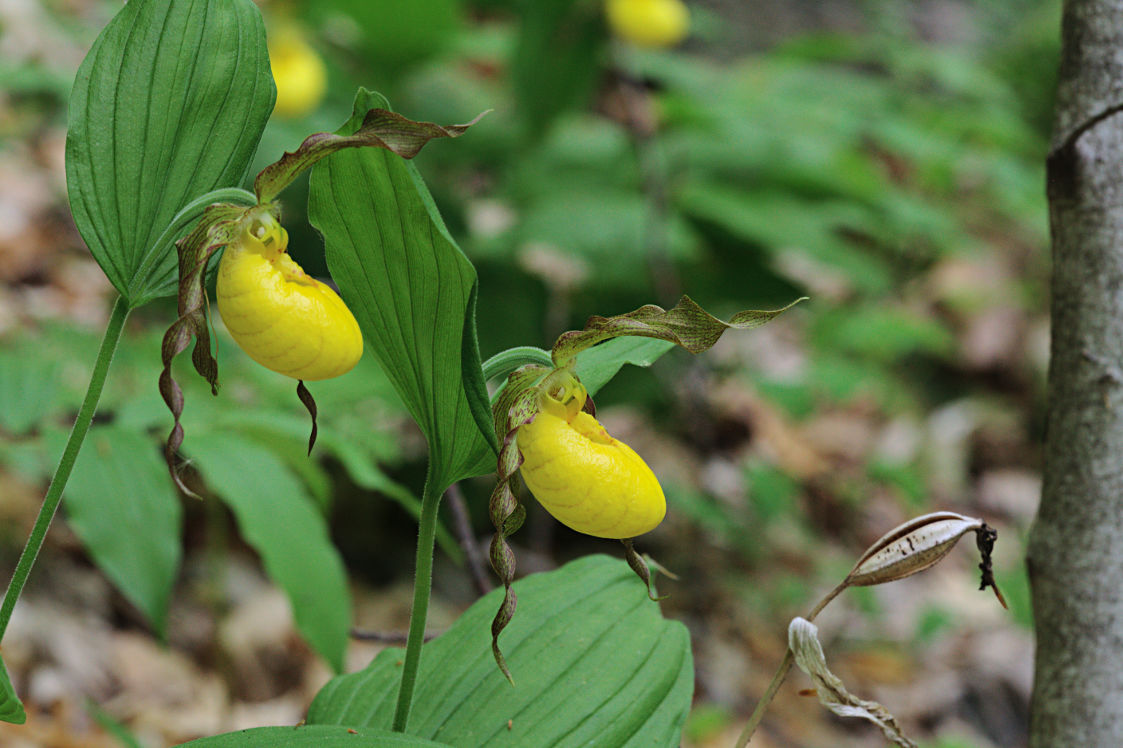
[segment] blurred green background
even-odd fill
[[[1010,613],[979,592],[968,542],[937,569],[903,583],[848,592],[819,620],[829,660],[854,692],[882,701],[929,747],[1023,745],[1033,625],[1021,557],[1038,496],[1040,430],[1047,352],[1047,231],[1043,171],[1059,45],[1059,2],[1036,0],[972,3],[949,0],[800,2],[723,0],[692,1],[690,37],[672,49],[640,49],[610,35],[599,0],[324,0],[260,3],[269,29],[295,32],[326,65],[326,95],[313,111],[269,122],[253,173],[315,131],[334,130],[347,118],[356,86],[379,90],[407,117],[448,124],[493,111],[460,140],[432,143],[417,160],[450,229],[480,272],[479,337],[484,358],[515,344],[548,347],[559,332],[651,302],[669,306],[684,292],[718,315],[812,299],[759,331],[728,336],[708,355],[669,354],[648,371],[628,367],[596,399],[603,423],[645,457],[665,484],[669,519],[639,545],[682,579],[663,582],[665,612],[687,623],[695,641],[696,707],[684,745],[730,745],[783,653],[787,620],[808,610],[874,539],[908,517],[942,508],[982,517],[1001,531],[996,565]],[[48,0],[0,6],[0,519],[0,571],[12,569],[92,365],[110,291],[68,219],[62,157],[69,87],[81,56],[120,3],[97,0]],[[236,433],[274,454],[296,493],[322,509],[353,581],[358,627],[402,628],[400,591],[412,574],[414,498],[423,480],[424,446],[372,360],[338,381],[319,385],[321,443],[310,462],[301,456],[306,418],[287,381],[254,366],[220,333],[223,391],[215,401],[200,382],[187,381],[186,448],[209,429]],[[221,504],[185,502],[184,559],[165,639],[223,687],[214,729],[247,726],[271,704],[297,719],[321,667],[307,651],[287,647],[248,681],[221,632],[247,598],[230,592],[231,579],[261,574]],[[171,421],[156,392],[160,336],[175,314],[171,299],[133,315],[97,426],[142,433],[156,450]],[[189,738],[157,703],[145,711],[120,676],[86,682],[30,645],[5,659],[25,684],[53,662],[63,685],[32,702],[78,705],[90,697],[150,744]],[[879,746],[877,731],[828,718],[793,676],[753,746]],[[575,535],[532,506],[530,521],[512,540],[528,573],[589,552],[618,553],[614,545]],[[306,179],[281,196],[293,255],[313,274],[326,274],[320,239],[305,220]],[[32,599],[59,598],[51,571],[91,575],[88,551],[56,525]],[[107,635],[148,636],[146,619],[109,588],[92,614],[76,594],[61,595],[73,616],[96,616]],[[475,595],[450,529],[438,564],[437,593],[451,616]],[[488,482],[481,478],[462,487],[475,535],[486,539]],[[78,720],[58,718],[86,741],[113,739]],[[354,667],[370,654],[357,643]]]

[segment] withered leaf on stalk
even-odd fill
[[[888,740],[903,748],[917,748],[917,744],[907,737],[891,713],[878,702],[861,699],[848,692],[843,683],[826,665],[824,652],[818,638],[816,625],[798,616],[789,625],[789,646],[800,669],[810,676],[815,684],[815,693],[821,704],[837,715],[843,717],[860,717],[876,724]]]

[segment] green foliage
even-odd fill
[[[606,745],[677,746],[691,700],[693,673],[687,630],[679,623],[663,619],[642,585],[622,561],[591,555],[550,573],[535,574],[513,585],[519,597],[519,612],[502,636],[517,686],[513,689],[491,660],[489,622],[503,594],[501,589],[484,596],[463,614],[450,630],[425,646],[409,731],[413,734],[462,746],[586,745],[592,740]],[[390,724],[400,672],[401,649],[383,651],[364,671],[334,679],[318,694],[308,714],[309,724],[345,724],[383,727]]]
[[[424,431],[430,447],[430,480],[441,490],[459,479],[489,470],[488,458],[482,456],[490,443],[494,445],[474,327],[476,272],[448,232],[426,188],[411,164],[379,148],[337,152],[318,164],[312,172],[309,208],[310,221],[324,236],[329,267],[374,352],[408,410]],[[357,130],[362,112],[380,103],[377,95],[360,90],[353,118],[340,132],[348,133]]]
[[[299,629],[325,658],[338,668],[349,622],[349,601],[339,557],[327,538],[324,516],[331,504],[329,468],[306,454],[308,417],[292,396],[291,381],[267,371],[233,347],[223,354],[224,389],[214,398],[203,380],[188,377],[184,382],[188,406],[183,420],[191,434],[190,455],[211,491],[233,508],[243,534],[262,556],[268,574],[290,595]],[[151,431],[166,427],[167,412],[153,384],[154,352],[160,347],[157,330],[123,341],[102,401],[102,414],[113,417],[113,426],[94,426],[65,493],[68,518],[93,559],[160,633],[180,556],[180,505]],[[415,517],[420,514],[420,501],[379,467],[401,459],[385,419],[399,417],[400,406],[379,368],[367,356],[349,376],[315,384],[322,415],[317,455],[335,457],[371,500],[386,496]],[[81,364],[97,339],[83,328],[47,326],[38,333],[7,342],[0,355],[22,364],[0,369],[0,392],[12,391],[26,370],[55,371],[59,398],[18,434],[0,435],[0,460],[33,481],[49,476],[65,435],[50,419],[76,402],[88,373]],[[445,528],[439,528],[439,542],[452,558],[459,561],[462,553]]]
[[[768,464],[761,463],[748,466],[747,476],[750,487],[749,498],[755,514],[762,526],[792,511],[798,494],[799,486],[790,476]]]
[[[115,738],[120,744],[121,748],[143,748],[142,744],[132,732],[123,724],[112,716],[93,701],[87,700],[85,707],[87,712],[104,730]]]
[[[627,309],[651,297],[652,252],[646,230],[653,220],[663,221],[667,254],[684,287],[709,309],[741,308],[747,300],[779,305],[805,292],[815,300],[801,313],[811,327],[807,369],[781,382],[750,377],[798,415],[869,394],[886,407],[913,408],[937,403],[945,394],[925,387],[921,376],[939,363],[954,363],[953,320],[933,313],[925,288],[905,282],[954,258],[1006,252],[1010,243],[1036,245],[1046,237],[1040,158],[1044,140],[1024,119],[1015,79],[969,48],[944,50],[903,38],[870,35],[859,37],[816,36],[787,43],[774,52],[720,65],[685,54],[627,53],[615,61],[619,70],[652,83],[651,110],[659,129],[654,140],[644,142],[611,107],[617,91],[606,83],[603,106],[611,115],[594,116],[572,104],[534,144],[496,150],[484,134],[456,149],[467,162],[475,149],[496,179],[495,198],[510,210],[510,221],[499,229],[468,234],[464,245],[478,264],[485,294],[491,277],[507,284],[529,247],[548,247],[563,269],[522,271],[526,283],[547,287],[549,304],[567,304],[576,311],[567,326],[580,326],[584,310]],[[668,201],[659,219],[650,192],[652,180],[663,182]],[[494,348],[504,329],[481,326],[482,348]],[[537,32],[521,25],[513,30],[520,45]],[[432,91],[428,81],[418,78],[417,91]],[[430,168],[439,185],[450,177]],[[565,272],[578,279],[565,287]]]
[[[861,358],[881,363],[888,363],[908,355],[921,354],[933,356],[945,356],[953,350],[954,340],[950,332],[936,320],[904,310],[868,307],[841,309],[819,316],[812,332],[812,340],[823,348],[832,349],[844,354],[855,354]]]
[[[265,448],[233,435],[212,432],[207,438],[193,441],[189,452],[198,459],[202,473],[234,513],[243,537],[260,554],[268,575],[286,592],[292,606],[296,624],[306,639],[336,671],[341,671],[351,620],[350,597],[343,563],[331,542],[325,522],[301,483],[275,455]]]
[[[212,0],[202,3],[144,1],[129,3],[102,32],[79,70],[71,99],[66,161],[69,198],[75,221],[89,248],[119,293],[134,307],[175,291],[176,260],[171,243],[176,237],[163,233],[182,208],[214,188],[236,186],[243,177],[275,99],[260,14],[250,0]]]
[[[580,109],[591,92],[599,72],[603,33],[598,4],[594,2],[574,2],[570,0],[540,0],[519,3],[520,31],[511,62],[512,86],[519,110],[526,125],[526,133],[535,140],[559,114],[571,109]]]
[[[388,77],[439,53],[452,44],[459,28],[461,8],[459,0],[416,0],[404,4],[396,0],[326,0],[315,4],[316,14],[342,14],[350,18],[358,27],[360,49],[372,66],[378,68]]]
[[[760,555],[761,545],[753,534],[744,532],[744,527],[750,526],[750,520],[746,513],[733,510],[711,496],[692,488],[669,484],[663,486],[670,510],[693,523],[706,535],[709,541],[719,545],[735,548],[747,558],[752,559]]]
[[[920,743],[921,748],[981,748],[980,744],[972,740],[956,738],[942,739],[932,742],[924,742]]]
[[[26,722],[26,713],[23,706],[14,690],[2,658],[0,658],[0,721],[17,724],[22,724]]]
[[[1034,630],[1034,621],[1030,586],[1026,566],[1019,561],[1005,568],[999,568],[996,572],[996,580],[1006,600],[1015,622],[1027,630]]]
[[[675,346],[673,342],[653,338],[633,337],[618,337],[587,349],[578,354],[576,366],[577,375],[586,389],[589,395],[594,395],[617,374],[622,367],[627,364],[642,367],[648,367]]]
[[[684,731],[684,737],[692,743],[698,743],[702,744],[715,743],[719,738],[736,720],[736,716],[726,707],[712,704],[702,704],[692,710],[688,718]]]
[[[446,743],[439,743],[393,732],[366,728],[353,728],[331,725],[301,725],[293,727],[263,727],[244,730],[191,741],[182,745],[198,748],[429,748],[447,747]]]
[[[887,485],[895,487],[908,506],[918,509],[924,506],[927,495],[927,489],[926,476],[917,464],[909,463],[900,463],[883,460],[872,460],[866,469],[870,477]]]
[[[59,375],[59,364],[39,357],[20,355],[8,350],[0,350],[0,425],[11,434],[20,435],[30,430],[46,416],[56,414],[61,407],[58,379]]]
[[[431,148],[424,167],[433,195],[413,164],[372,148],[335,154],[315,168],[308,212],[327,243],[327,263],[364,330],[371,353],[348,377],[314,385],[322,416],[318,460],[305,456],[306,415],[294,407],[290,384],[232,354],[224,361],[222,397],[214,400],[197,381],[186,384],[190,457],[210,490],[232,508],[243,534],[292,601],[299,628],[338,671],[350,613],[343,566],[325,531],[338,468],[361,489],[390,498],[418,518],[437,514],[381,469],[403,459],[389,427],[405,410],[418,421],[431,449],[430,497],[455,480],[493,470],[495,445],[478,351],[545,342],[560,330],[580,327],[588,313],[630,309],[657,298],[652,288],[682,286],[716,311],[785,303],[805,292],[815,298],[784,330],[798,337],[804,365],[778,376],[749,369],[742,378],[797,422],[823,408],[859,404],[886,412],[925,408],[948,397],[932,380],[956,361],[962,309],[913,279],[950,261],[1030,249],[1045,236],[1041,165],[1055,43],[1055,4],[1019,20],[994,50],[943,49],[883,35],[805,38],[739,61],[716,63],[680,53],[608,52],[598,1],[487,2],[514,10],[514,20],[463,25],[458,0],[400,3],[329,0],[308,13],[331,23],[331,48],[353,55],[333,75],[360,69],[390,86],[403,109],[439,121],[462,121],[486,105],[503,112],[453,147]],[[98,38],[74,85],[67,153],[68,188],[77,227],[113,284],[132,308],[174,289],[172,242],[217,192],[241,181],[274,99],[260,19],[248,0],[131,1]],[[411,729],[454,745],[576,743],[596,740],[676,746],[690,701],[692,667],[685,628],[662,619],[621,564],[595,558],[519,582],[520,614],[502,635],[519,688],[507,687],[488,656],[487,625],[500,593],[482,599],[444,636],[425,646]],[[148,435],[167,420],[151,379],[156,337],[142,332],[122,347],[100,411],[113,425],[95,427],[67,492],[70,520],[94,560],[160,632],[179,555],[179,506]],[[0,459],[32,480],[49,474],[63,419],[78,398],[97,343],[81,331],[55,329],[0,349]],[[400,650],[386,650],[364,672],[332,680],[313,705],[312,719],[343,724],[264,728],[197,741],[192,745],[438,745],[387,732],[402,671]],[[751,560],[766,552],[759,533],[799,514],[800,482],[769,462],[746,466],[747,503],[736,508],[692,488],[666,487],[673,511]],[[858,476],[823,482],[824,503],[860,501],[872,481],[889,486],[910,505],[923,505],[928,477],[915,463],[872,459],[857,464]],[[619,337],[576,353],[578,375],[593,394],[627,363],[648,367],[673,345],[661,340]],[[806,576],[779,569],[759,593],[773,609],[803,609]],[[998,573],[1019,623],[1031,624],[1026,580],[1022,569]],[[0,720],[23,721],[23,711],[0,664]],[[920,623],[921,639],[947,624],[936,609]],[[289,149],[304,135],[277,126],[275,142]],[[860,588],[851,603],[874,614],[878,600]],[[726,717],[694,721],[699,740]],[[51,87],[18,70],[17,88]],[[386,103],[364,90],[355,112]],[[527,257],[543,247],[556,265],[537,266]],[[455,559],[461,552],[439,527],[436,538]],[[349,40],[339,14],[354,19],[361,33]],[[491,324],[476,329],[477,294]],[[481,281],[453,234],[479,264]],[[1033,280],[1012,297],[1033,298]],[[501,221],[479,220],[497,206]]]
[[[167,610],[180,560],[182,512],[179,498],[168,478],[165,466],[151,440],[135,431],[117,426],[93,427],[87,438],[85,449],[80,453],[64,495],[69,522],[97,564],[122,592],[142,613],[161,637],[165,634]]]
[[[946,610],[936,607],[929,607],[920,616],[917,623],[916,638],[921,641],[929,640],[941,632],[945,631],[956,624],[952,616]]]

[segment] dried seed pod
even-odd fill
[[[914,518],[895,528],[876,541],[861,557],[843,583],[847,586],[862,586],[879,584],[897,580],[927,569],[942,559],[966,532],[983,530],[987,525],[980,519],[967,517],[953,512],[941,511]]]
[[[818,638],[818,628],[807,620],[797,617],[790,622],[788,633],[790,650],[798,666],[814,680],[816,689],[808,689],[817,696],[821,704],[840,717],[858,717],[868,720],[879,727],[887,740],[902,748],[917,748],[917,744],[907,737],[892,714],[878,702],[862,699],[850,693],[842,682],[827,666],[824,653]]]
[[[990,555],[998,532],[981,520],[946,511],[941,511],[914,518],[888,532],[867,549],[844,580],[823,598],[807,616],[811,621],[842,591],[851,586],[870,586],[899,580],[931,567],[948,554],[959,538],[968,532],[976,532],[978,547],[982,556],[982,578],[980,590],[991,587],[1001,605],[1006,608],[1006,603],[994,580]]]

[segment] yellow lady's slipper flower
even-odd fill
[[[314,110],[322,100],[326,89],[327,75],[325,64],[319,55],[308,43],[298,28],[290,24],[281,26],[270,36],[268,47],[271,67],[277,91],[274,114],[281,117],[294,118],[303,116]]]
[[[689,12],[682,0],[607,0],[606,12],[609,25],[615,35],[638,46],[660,48],[674,46],[686,38],[689,28]]]
[[[547,389],[540,394],[539,411],[532,422],[521,427],[517,433],[517,445],[523,457],[522,476],[533,494],[552,516],[578,532],[602,538],[625,539],[640,535],[654,529],[664,518],[666,511],[665,497],[657,479],[645,462],[627,445],[612,437],[593,416],[581,410],[586,398],[584,387],[570,375],[569,382],[558,390]]]
[[[362,334],[353,315],[335,291],[307,274],[287,253],[287,232],[268,213],[248,219],[239,239],[226,247],[219,268],[217,280],[217,304],[230,334],[242,349],[258,363],[276,372],[298,379],[312,381],[338,376],[350,370],[361,357],[363,346]]]

